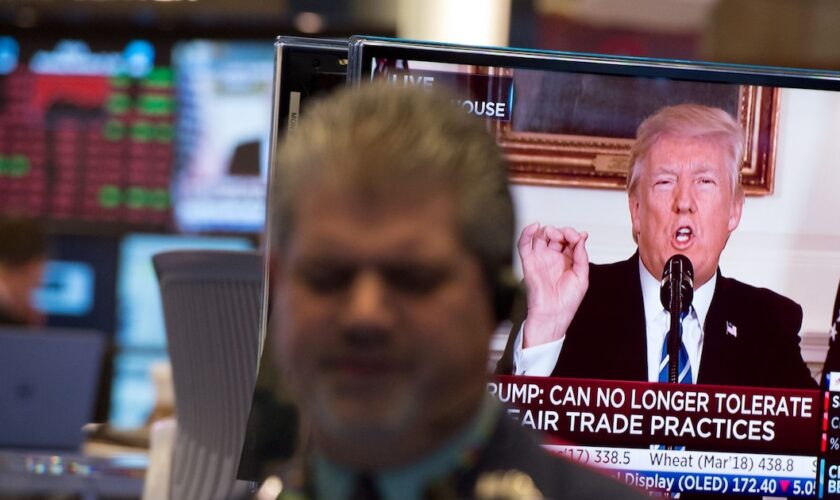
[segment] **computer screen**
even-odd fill
[[[177,99],[179,106],[177,122],[177,153],[172,187],[175,221],[178,230],[184,232],[259,232],[263,226],[272,102],[273,48],[270,43],[197,40],[177,43],[173,53],[173,64],[176,75]]]
[[[273,126],[279,136],[294,128],[303,112],[307,101],[329,92],[345,84],[347,79],[348,40],[320,39],[282,36],[277,38],[275,45],[277,50],[275,66],[276,104],[275,118],[278,122]]]
[[[585,290],[564,334],[545,341],[528,333],[527,311],[501,336],[505,350],[489,392],[511,407],[510,414],[524,426],[541,431],[549,451],[605,469],[619,479],[652,492],[821,497],[838,492],[840,383],[821,376],[831,303],[840,269],[840,231],[829,215],[840,212],[835,192],[840,170],[827,159],[836,155],[837,113],[840,108],[840,76],[830,73],[504,49],[465,47],[360,37],[351,41],[350,74],[355,83],[384,78],[396,85],[445,86],[454,92],[454,104],[485,119],[508,160],[519,236],[533,239],[514,260],[525,285],[556,279],[557,269],[535,268],[529,254],[542,242],[569,250],[585,230],[588,260]],[[742,212],[731,213],[719,270],[695,269],[709,287],[697,287],[691,316],[696,326],[683,327],[683,345],[695,342],[689,353],[664,350],[670,317],[659,302],[662,268],[650,270],[649,213],[659,213],[635,191],[626,192],[636,131],[645,119],[675,105],[728,118],[740,132],[744,151],[738,158],[741,184],[747,195]],[[694,257],[704,229],[689,221],[664,236],[672,247]],[[684,196],[674,211],[698,211],[705,201]],[[697,174],[698,189],[721,180]],[[671,358],[679,368],[675,383],[668,383]],[[815,340],[823,342],[821,359],[808,350]],[[650,189],[670,189],[673,175]],[[658,320],[663,326],[658,343],[652,340]]]
[[[118,239],[113,237],[69,234],[59,234],[48,237],[48,256],[42,285],[34,291],[33,304],[43,314],[49,326],[92,329],[110,333],[114,331],[116,324],[116,302],[115,298],[117,267]]]
[[[114,365],[115,374],[113,383],[110,422],[115,426],[125,428],[143,426],[154,404],[155,390],[148,373],[152,364],[166,359],[166,333],[158,281],[152,263],[152,256],[161,252],[176,250],[210,249],[217,250],[251,250],[255,246],[251,240],[241,237],[217,237],[135,233],[126,235],[119,243],[119,264],[117,276],[117,300],[119,305],[117,313],[116,345],[118,350]]]

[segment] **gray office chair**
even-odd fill
[[[198,500],[228,498],[244,487],[244,482],[235,480],[255,383],[260,329],[260,310],[263,293],[263,258],[258,252],[209,251],[173,251],[154,255],[153,262],[160,286],[175,395],[177,425],[170,478],[170,497],[175,499]]]

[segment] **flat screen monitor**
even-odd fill
[[[840,102],[840,77],[836,73],[532,51],[470,47],[360,37],[351,40],[350,75],[354,84],[381,78],[401,86],[448,87],[453,93],[453,104],[483,118],[507,158],[519,234],[549,225],[588,231],[589,288],[564,337],[554,340],[546,366],[531,362],[532,350],[513,360],[503,357],[489,392],[512,406],[510,412],[522,425],[541,431],[549,451],[605,469],[630,484],[659,492],[821,497],[838,491],[840,452],[840,383],[820,378],[825,392],[818,390],[834,291],[840,272],[840,203],[836,195],[840,174],[837,164]],[[643,209],[654,213],[653,192],[696,183],[698,191],[720,181],[698,166],[689,181],[669,171],[627,192],[631,153],[640,123],[665,108],[685,104],[708,113],[728,114],[744,143],[743,154],[736,157],[746,201],[726,242],[718,270],[706,275],[715,288],[696,288],[694,334],[685,334],[695,372],[680,380],[692,384],[660,382],[664,338],[669,322],[657,298],[662,269],[649,270],[652,250],[640,259],[636,247],[655,248]],[[701,226],[688,222],[667,234],[668,242],[694,256]],[[649,151],[671,146],[669,160],[688,151],[677,136],[662,134]],[[530,256],[519,254],[516,266],[526,285],[555,275],[551,269],[527,274],[520,263]],[[696,212],[710,208],[702,199],[685,197],[672,210]],[[513,351],[524,328],[519,322],[500,340]],[[799,322],[799,309],[767,288],[800,303],[805,314]],[[654,326],[658,313],[664,314],[662,333]],[[744,303],[757,296],[764,306]],[[643,297],[653,296],[652,313]],[[646,282],[654,291],[643,296]]]
[[[44,315],[48,326],[61,327],[95,329],[109,334],[114,332],[116,323],[116,303],[115,298],[117,267],[118,239],[113,237],[67,234],[59,234],[48,237],[48,256],[42,285],[34,291],[33,305]]]
[[[119,263],[117,275],[117,326],[115,339],[117,350],[114,363],[114,378],[112,390],[110,421],[114,426],[124,428],[140,427],[144,425],[154,404],[155,390],[149,371],[154,362],[166,361],[166,333],[158,283],[152,264],[152,256],[163,251],[202,249],[225,250],[252,250],[255,244],[249,239],[242,237],[199,236],[141,233],[125,235],[119,243]]]
[[[172,190],[175,225],[179,232],[241,232],[258,233],[263,227],[271,115],[273,65],[273,46],[265,42],[195,40],[177,43],[172,54],[179,108],[176,126],[178,136]]]
[[[276,38],[275,47],[274,80],[271,137],[271,165],[274,161],[275,149],[283,136],[293,130],[299,117],[304,114],[309,101],[346,84],[348,47],[347,40],[317,39],[283,36]],[[294,409],[286,402],[275,401],[273,371],[260,369],[237,473],[238,478],[248,480],[259,480],[262,465],[267,461],[289,458],[292,454],[296,439],[296,422]],[[268,322],[268,298],[266,293],[263,303],[261,323],[261,335],[264,340],[260,353],[259,367],[269,367],[272,363],[270,349],[264,346],[271,339],[265,335]],[[270,228],[266,227],[264,241],[271,241]]]
[[[316,39],[284,36],[277,38],[275,45],[276,49],[275,73],[277,108],[276,117],[278,121],[276,128],[279,134],[283,134],[295,127],[305,102],[345,84],[347,77],[348,40]]]

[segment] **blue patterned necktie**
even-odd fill
[[[685,345],[681,338],[680,344],[678,362],[678,383],[693,383],[693,379],[690,362]],[[670,331],[666,335],[663,344],[661,354],[661,361],[659,367],[659,382],[664,383],[669,383],[669,362],[668,343],[671,335]],[[685,450],[685,446],[677,445],[668,446],[662,445],[654,445],[653,447],[661,450],[670,449],[680,451]],[[673,498],[678,499],[681,495],[678,493],[669,493],[662,495],[666,498]],[[681,326],[687,315],[682,315],[680,321]]]
[[[678,364],[678,383],[693,383],[692,372],[688,355],[687,350],[681,338],[679,353]],[[661,354],[661,360],[659,368],[659,382],[664,383],[669,383],[668,369],[669,361],[668,344],[671,333],[666,334],[663,344]],[[682,315],[681,322],[685,319],[686,315]]]

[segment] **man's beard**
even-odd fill
[[[334,387],[323,387],[330,382],[322,382],[322,387],[312,387],[301,388],[309,394],[307,405],[313,425],[317,428],[316,433],[336,444],[371,447],[399,445],[399,441],[407,439],[412,427],[423,410],[418,403],[419,399],[415,387],[390,388],[380,401],[365,407],[359,401],[350,401],[347,395],[336,396]]]

